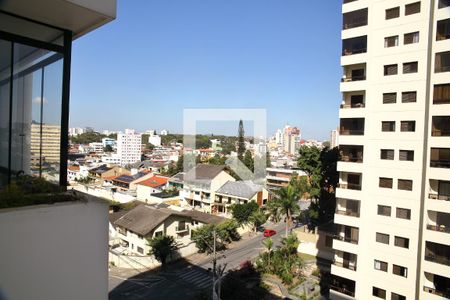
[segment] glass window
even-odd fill
[[[450,104],[450,83],[446,84],[444,84],[434,85],[433,104]]]
[[[392,292],[391,295],[391,300],[406,300],[406,297],[402,295],[397,294]]]
[[[417,92],[415,91],[410,91],[406,92],[402,92],[402,103],[409,103],[416,102],[417,96]]]
[[[387,160],[393,160],[394,158],[394,150],[392,149],[381,149],[380,154],[380,159]]]
[[[384,188],[392,188],[393,184],[393,179],[391,178],[380,177],[379,180],[379,187]]]
[[[402,208],[396,208],[396,217],[398,218],[410,220],[411,218],[411,211],[410,209]]]
[[[405,16],[413,14],[420,13],[420,2],[416,2],[414,3],[413,3],[405,5]]]
[[[398,66],[397,64],[393,64],[391,65],[385,65],[384,68],[384,74],[385,76],[396,75],[398,74]]]
[[[400,150],[399,153],[399,160],[402,161],[414,161],[414,151],[412,150]]]
[[[396,97],[397,93],[383,93],[383,104],[387,104],[396,103]]]
[[[367,25],[368,14],[368,10],[369,9],[366,8],[354,11],[353,11],[346,13],[343,14],[343,27],[344,31],[346,29],[358,27]]]
[[[433,116],[432,119],[432,136],[450,136],[450,116]]]
[[[419,41],[419,32],[411,32],[413,33],[408,33],[404,34],[404,44],[406,45],[416,43],[420,42]]]
[[[385,48],[398,46],[398,39],[399,41],[398,34],[397,36],[393,36],[387,37],[385,39],[384,46]]]
[[[0,81],[0,187],[6,185],[8,181],[9,173],[9,123],[10,101],[10,77]],[[11,53],[12,43],[4,40],[0,40],[0,61],[9,62],[11,61]],[[6,62],[6,65],[1,67],[2,71],[6,74],[10,74],[11,70],[11,65]]]
[[[387,272],[388,267],[388,263],[386,262],[385,262],[378,260],[374,260],[374,269],[382,271]]]
[[[403,190],[412,191],[413,186],[413,182],[412,180],[398,179],[398,188],[399,190]]]
[[[391,216],[391,207],[389,206],[382,205],[378,205],[378,209],[377,213],[378,215],[387,216]]]
[[[450,51],[445,52],[437,53],[436,52],[435,59],[435,73],[445,72],[449,72],[450,70]]]
[[[395,131],[395,121],[382,121],[382,131],[385,132],[391,132]]]
[[[445,7],[449,7],[450,5],[450,0],[439,0],[438,7],[438,9],[445,8]]]
[[[378,233],[377,231],[376,236],[376,242],[385,244],[389,244],[389,236],[388,234]]]
[[[403,74],[413,73],[417,73],[418,71],[418,62],[406,62],[408,63],[403,63]]]
[[[394,263],[393,268],[393,274],[398,275],[403,277],[407,277],[407,268],[402,266],[396,265]]]
[[[396,18],[398,18],[400,14],[400,8],[398,7],[393,7],[395,8],[386,9],[385,14],[385,18],[386,20]]]
[[[395,236],[394,243],[395,246],[405,248],[409,248],[409,239],[407,238]]]
[[[443,40],[450,39],[450,19],[446,19],[444,20],[439,20],[437,23],[437,27],[436,40],[438,41]]]
[[[386,290],[375,287],[373,287],[373,296],[383,299],[386,299]]]
[[[400,128],[402,132],[414,132],[415,130],[415,121],[401,121]]]

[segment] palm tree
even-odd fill
[[[292,222],[292,215],[300,209],[297,201],[299,196],[298,189],[293,186],[289,184],[288,186],[280,188],[277,192],[278,201],[279,201],[280,210],[282,214],[286,215],[286,239],[288,236],[289,227]]]
[[[268,213],[269,217],[271,217],[274,222],[277,223],[280,221],[281,216],[280,207],[278,199],[273,199],[268,202],[266,206],[266,209]]]
[[[263,241],[263,245],[267,248],[268,254],[268,266],[270,270],[270,267],[271,261],[270,261],[272,249],[273,247],[273,242],[272,238],[268,237],[270,238],[268,238]]]

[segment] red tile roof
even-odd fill
[[[68,169],[71,171],[79,171],[80,169],[80,167],[75,165],[71,165],[73,166],[68,166]]]
[[[145,186],[154,188],[162,186],[166,184],[169,178],[167,177],[156,175],[148,179],[141,181],[135,184],[143,185]]]

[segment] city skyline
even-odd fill
[[[90,34],[73,44],[70,127],[91,127],[114,130],[129,128],[144,131],[149,128],[165,128],[171,132],[182,133],[182,116],[184,108],[267,108],[268,135],[288,123],[300,127],[305,138],[328,139],[331,130],[336,128],[338,121],[337,109],[340,102],[338,80],[342,74],[338,59],[340,50],[339,39],[340,15],[339,3],[298,3],[289,0],[282,6],[274,2],[261,3],[256,1],[221,4],[193,1],[188,4],[180,2],[170,3],[144,3],[127,7],[119,5],[120,14],[116,21]],[[312,12],[320,13],[327,26],[310,26],[316,21]],[[233,126],[227,133],[232,136],[237,132]],[[127,47],[136,42],[140,47]],[[116,118],[118,112],[124,118]]]

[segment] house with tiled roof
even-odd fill
[[[131,175],[127,175],[123,174],[116,177],[111,180],[113,185],[120,189],[125,191],[128,190],[135,190],[136,188],[136,183],[150,178],[154,176],[154,174],[148,171],[141,171]]]
[[[151,197],[152,194],[161,192],[166,188],[169,177],[167,177],[159,175],[155,175],[151,177],[137,182],[136,185],[137,199],[143,201],[148,201]]]
[[[212,207],[212,213],[216,213],[231,214],[230,206],[234,204],[244,204],[253,201],[257,203],[261,207],[265,205],[268,199],[268,191],[264,186],[254,183],[249,180],[247,181],[228,181],[223,185],[215,192],[215,196],[214,203]]]

